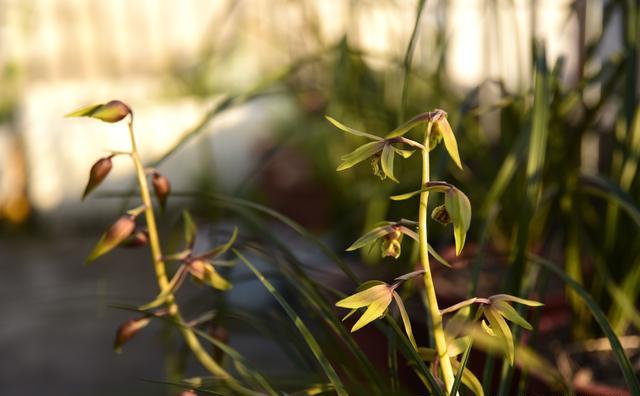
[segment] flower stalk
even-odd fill
[[[448,393],[452,389],[455,377],[451,362],[447,350],[447,343],[445,337],[442,320],[442,316],[439,310],[435,289],[429,263],[428,240],[427,226],[429,189],[420,192],[419,217],[419,223],[418,227],[419,241],[420,259],[424,272],[425,292],[428,306],[427,309],[431,318],[433,334],[443,380]],[[423,186],[430,182],[430,172],[429,149],[422,149],[422,184]],[[431,131],[433,126],[433,121],[428,121],[424,139],[424,146],[428,148]]]
[[[149,243],[157,281],[161,294],[166,294],[166,303],[168,314],[179,326],[180,331],[187,345],[197,359],[210,373],[219,378],[225,380],[228,385],[239,394],[254,395],[259,394],[244,387],[238,382],[221,366],[215,360],[202,345],[193,330],[185,324],[174,296],[171,292],[161,248],[150,192],[145,170],[140,159],[139,153],[137,148],[133,124],[134,117],[131,111],[128,125],[131,147],[131,157],[135,168],[140,190],[140,195],[144,205],[144,213],[148,229]]]

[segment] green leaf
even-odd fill
[[[491,329],[497,337],[501,339],[506,349],[507,359],[512,367],[515,360],[515,347],[512,333],[508,325],[501,315],[492,306],[484,307],[484,316],[488,319],[491,326]]]
[[[462,368],[461,378],[460,381],[467,387],[477,396],[484,396],[484,391],[482,385],[478,379],[473,373],[472,371],[465,367],[466,365],[459,364],[455,359],[451,361],[455,371],[459,372],[461,366]],[[457,380],[457,373],[456,378]]]
[[[389,226],[384,226],[382,227],[377,227],[368,232],[358,239],[350,246],[345,251],[353,251],[371,244],[375,242],[378,239],[384,236],[390,232]]]
[[[504,301],[497,301],[492,304],[495,308],[503,317],[512,322],[528,330],[532,330],[533,329],[530,323],[525,319],[512,307]]]
[[[395,178],[394,173],[394,157],[395,153],[393,147],[389,144],[385,144],[382,151],[381,159],[381,163],[383,171],[385,175],[398,184],[400,182]]]
[[[345,155],[341,158],[343,162],[337,167],[337,171],[340,171],[348,169],[370,157],[378,152],[385,146],[385,142],[380,142],[371,142],[363,145],[359,147],[351,153]]]
[[[307,344],[325,373],[335,388],[336,393],[340,396],[349,396],[334,368],[326,357],[317,341],[302,320],[284,298],[264,276],[260,271],[259,271],[241,254],[237,250],[233,249],[233,251],[239,259],[245,263],[277,301],[285,311],[305,340]]]
[[[469,346],[471,342],[471,337],[467,336],[457,338],[450,342],[447,347],[447,352],[449,357],[454,357],[464,353]]]
[[[575,290],[579,297],[584,301],[594,317],[596,321],[609,340],[613,353],[617,360],[630,391],[632,395],[636,396],[640,395],[640,383],[632,365],[624,350],[618,337],[608,321],[606,316],[592,296],[577,282],[566,274],[553,263],[545,259],[535,255],[528,255],[529,260],[534,263],[543,267],[557,276],[570,287]]]
[[[499,295],[494,295],[488,298],[493,302],[500,301],[508,301],[517,303],[533,307],[543,306],[544,304],[540,302],[517,297],[511,295],[505,294],[497,294]]]
[[[386,300],[388,297],[389,303],[392,296],[392,291],[388,284],[384,283],[369,288],[348,297],[337,302],[335,305],[342,308],[359,308],[367,306],[378,300]]]
[[[188,248],[191,249],[195,242],[195,238],[197,234],[197,228],[193,219],[190,213],[186,210],[183,211],[184,231],[185,243]]]
[[[364,132],[354,129],[343,124],[329,116],[325,114],[325,118],[335,126],[341,130],[345,132],[350,133],[354,135],[368,138],[373,140],[380,141],[384,139],[381,137]]]
[[[623,190],[620,186],[609,180],[603,177],[597,176],[581,176],[582,188],[589,193],[613,200],[619,204],[627,213],[639,227],[640,225],[640,209],[638,205],[638,201],[633,198],[630,194]]]
[[[457,142],[455,136],[447,119],[445,115],[439,119],[439,120],[435,122],[434,128],[437,128],[439,133],[441,133],[446,149],[452,159],[457,166],[461,169],[463,168],[461,162],[458,150]]]
[[[470,202],[466,195],[453,186],[445,195],[445,206],[453,221],[454,234],[456,247],[456,256],[461,253],[465,243],[466,238],[466,234],[470,226],[471,214],[471,207]]]
[[[413,334],[409,316],[404,305],[401,297],[397,292],[393,291],[393,297],[395,300],[398,307],[405,330],[406,334],[414,348],[418,348]]]

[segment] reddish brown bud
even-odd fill
[[[132,338],[136,334],[143,328],[148,325],[151,319],[150,317],[143,317],[138,319],[130,319],[123,323],[117,330],[114,342],[114,348],[116,352],[120,353],[122,345]]]
[[[131,113],[131,109],[124,103],[118,100],[113,100],[103,105],[92,113],[91,117],[99,119],[105,122],[113,123],[121,120]]]
[[[171,189],[169,179],[157,172],[154,172],[152,176],[152,183],[156,196],[161,207],[163,210],[165,207],[167,198],[170,193]]]
[[[116,247],[132,234],[135,228],[135,217],[128,214],[120,217],[101,238],[85,262],[90,263],[99,257],[105,254]]]
[[[110,172],[112,168],[112,156],[107,157],[99,159],[91,168],[90,172],[89,179],[84,192],[82,198],[83,199],[92,191],[100,185],[103,180],[107,177]]]
[[[138,230],[127,238],[127,239],[120,244],[121,247],[130,248],[134,248],[147,245],[149,242],[149,235],[147,230]]]
[[[181,391],[180,396],[198,396],[196,392],[192,390],[186,390],[182,392]]]
[[[80,109],[66,115],[66,117],[90,117],[102,120],[102,121],[112,123],[119,121],[126,117],[128,114],[132,114],[131,109],[124,103],[116,99],[105,104],[92,105]]]

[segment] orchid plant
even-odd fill
[[[478,395],[483,395],[483,389],[475,375],[465,365],[475,336],[490,337],[512,366],[515,360],[515,345],[508,321],[530,330],[531,326],[510,303],[516,303],[531,306],[541,306],[539,302],[503,294],[485,298],[473,297],[440,311],[430,261],[430,256],[448,267],[448,263],[428,244],[428,206],[430,193],[444,194],[444,203],[436,206],[431,213],[432,219],[443,225],[452,224],[456,254],[460,255],[464,247],[471,220],[472,211],[469,199],[461,190],[448,182],[430,180],[430,154],[442,141],[449,156],[458,168],[463,169],[456,139],[445,111],[437,110],[420,114],[390,132],[384,137],[351,128],[328,116],[327,120],[342,131],[372,140],[343,156],[337,171],[346,170],[370,158],[374,174],[382,178],[398,182],[394,172],[395,154],[406,159],[418,150],[422,157],[422,182],[418,190],[390,197],[394,202],[419,197],[418,221],[405,220],[381,222],[346,249],[350,251],[380,243],[382,257],[400,258],[401,244],[404,235],[418,242],[421,269],[396,278],[393,284],[377,281],[369,281],[360,285],[356,293],[337,302],[336,306],[350,310],[345,319],[361,308],[367,308],[352,327],[353,332],[386,315],[392,302],[396,303],[407,335],[412,345],[423,359],[430,362],[442,381],[446,395],[457,394],[461,382]],[[405,281],[419,276],[423,278],[426,307],[435,349],[425,348],[417,345],[412,329],[409,315],[400,296],[396,289]],[[478,305],[473,322],[480,322],[479,326],[464,325],[466,335],[456,338],[460,334],[459,327],[453,326],[458,320],[451,320],[444,327],[443,316],[456,312],[456,319],[468,318],[472,304]],[[418,126],[425,127],[421,142],[409,139],[405,135]],[[473,332],[468,329],[477,328],[482,332]]]
[[[67,115],[67,117],[91,117],[111,124],[127,119],[131,152],[113,152],[106,157],[99,159],[90,169],[88,182],[84,191],[82,200],[91,194],[108,176],[113,166],[112,158],[117,155],[126,155],[132,160],[138,183],[141,205],[129,210],[118,218],[103,235],[87,258],[87,265],[120,246],[130,245],[137,246],[149,245],[156,279],[160,292],[154,300],[137,308],[141,316],[128,319],[117,330],[114,345],[115,351],[121,351],[123,345],[144,328],[154,319],[163,319],[171,321],[179,330],[186,344],[196,358],[215,378],[224,383],[232,393],[246,395],[259,395],[260,393],[246,387],[224,368],[216,358],[202,344],[196,326],[203,322],[198,319],[185,321],[175,295],[189,275],[195,281],[218,290],[226,290],[232,287],[231,283],[220,275],[215,268],[222,262],[216,259],[231,248],[237,238],[237,228],[233,233],[228,242],[205,252],[193,252],[197,231],[194,220],[188,212],[184,212],[184,233],[185,245],[182,251],[172,254],[165,255],[162,251],[150,190],[152,186],[159,207],[163,210],[171,191],[169,179],[157,170],[144,167],[137,148],[134,129],[134,113],[128,105],[118,100],[114,100],[104,104],[94,105],[82,108]],[[179,263],[172,277],[168,275],[168,265],[171,261]],[[137,218],[144,214],[145,227],[140,226]],[[183,394],[196,395],[192,390],[186,390]]]

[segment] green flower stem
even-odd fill
[[[447,349],[447,345],[444,333],[442,319],[439,309],[429,262],[427,230],[428,206],[429,190],[425,190],[420,193],[419,224],[418,230],[419,234],[420,258],[424,271],[425,290],[428,306],[427,308],[431,316],[432,328],[437,353],[439,358],[440,366],[447,393],[452,389],[455,377]],[[430,166],[429,159],[429,137],[433,124],[429,120],[425,134],[424,143],[425,149],[422,150],[422,157],[423,161],[422,170],[422,186],[426,186],[429,181]]]
[[[140,189],[140,195],[142,199],[149,236],[149,240],[157,282],[161,292],[165,292],[170,285],[166,273],[166,267],[163,259],[152,202],[145,171],[138,153],[133,126],[133,112],[128,125],[131,144],[131,157],[134,163]],[[226,381],[229,386],[240,394],[256,395],[257,393],[245,388],[212,358],[202,345],[192,329],[187,326],[178,326],[185,341],[198,361],[211,373],[215,376]],[[166,303],[169,315],[178,323],[183,324],[184,322],[180,314],[174,295],[170,292]]]

